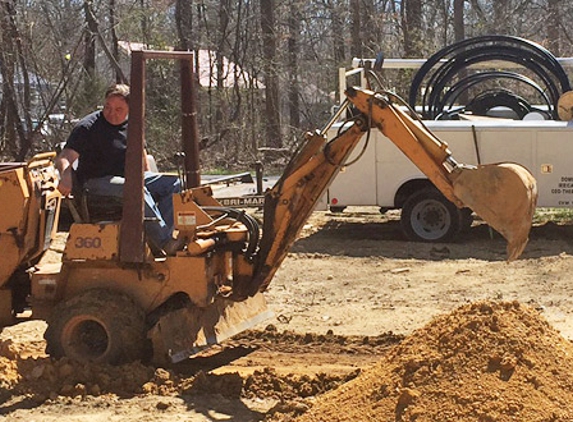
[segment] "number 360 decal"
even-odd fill
[[[75,241],[75,247],[78,248],[100,248],[102,244],[102,241],[100,237],[77,237]]]

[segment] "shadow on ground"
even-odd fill
[[[454,241],[437,243],[415,242],[407,240],[400,227],[399,221],[362,222],[352,221],[330,220],[319,231],[296,241],[291,251],[295,253],[312,253],[341,256],[362,257],[371,256],[406,259],[410,258],[432,260],[472,258],[497,261],[506,259],[506,242],[499,234],[483,223],[477,222],[466,232],[459,235]],[[521,259],[558,255],[562,253],[573,254],[573,225],[560,225],[553,222],[547,222],[533,227],[530,234],[530,240]]]

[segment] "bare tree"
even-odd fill
[[[552,53],[558,56],[561,54],[560,42],[561,34],[561,8],[562,0],[547,0],[547,37],[548,43],[547,47]]]
[[[299,39],[301,26],[301,20],[300,5],[298,0],[294,0],[291,5],[291,12],[288,17],[288,29],[289,29],[287,45],[288,56],[287,60],[288,76],[289,83],[288,84],[289,112],[290,119],[289,121],[291,128],[298,132],[300,125],[300,97],[299,80],[299,67],[298,58],[300,54],[300,43]]]
[[[463,40],[465,37],[464,14],[464,10],[465,0],[453,0],[453,8],[454,14],[453,12],[454,30],[454,39],[457,41]]]
[[[0,72],[2,76],[2,111],[4,134],[6,144],[11,151],[11,155],[15,155],[19,161],[23,160],[28,153],[32,145],[31,135],[33,130],[31,117],[29,112],[30,108],[30,81],[24,49],[22,42],[23,38],[16,24],[16,11],[15,4],[11,1],[2,2],[1,15],[2,48],[0,59]],[[24,129],[20,111],[22,110],[28,130]],[[17,90],[23,93],[19,107]],[[18,84],[22,89],[16,89]]]
[[[341,9],[339,0],[327,0],[325,3],[330,19],[330,28],[332,36],[332,42],[333,60],[337,67],[343,64],[346,58],[345,55],[346,48],[345,39],[346,26],[344,20],[344,16]]]
[[[86,23],[86,27],[84,33],[84,69],[89,79],[93,79],[96,71],[96,45],[97,23],[95,16],[92,10],[92,0],[84,0],[83,4]]]
[[[110,29],[112,44],[111,59],[116,63],[120,63],[119,46],[119,41],[116,29],[116,0],[109,0],[109,15]],[[123,75],[119,66],[116,66],[116,74],[115,79],[117,83],[125,83],[127,78]]]
[[[218,25],[215,55],[215,91],[213,100],[214,102],[214,111],[211,113],[216,117],[210,121],[216,126],[212,128],[216,135],[216,142],[221,142],[229,131],[229,115],[227,106],[229,103],[225,98],[228,75],[229,67],[225,66],[226,60],[226,53],[229,49],[230,14],[231,4],[231,0],[220,0],[218,10]],[[236,154],[239,145],[235,141],[232,146]],[[209,93],[213,92],[210,88]]]
[[[178,49],[183,50],[195,50],[193,24],[194,13],[193,12],[193,0],[176,0],[175,5],[175,21],[177,29],[178,41],[179,42]]]
[[[501,34],[508,34],[508,29],[507,12],[508,10],[509,2],[499,1],[493,1],[493,16],[491,28],[492,33]]]
[[[351,27],[350,26],[351,44],[350,53],[355,57],[362,57],[363,54],[362,49],[362,38],[361,29],[362,25],[361,21],[363,15],[361,9],[361,4],[360,0],[350,0],[350,5]]]
[[[206,70],[210,77],[199,93],[199,114],[204,147],[210,149],[203,159],[223,165],[259,158],[258,148],[264,145],[274,148],[292,144],[283,137],[291,130],[316,127],[325,120],[332,104],[328,94],[337,91],[338,66],[349,66],[353,57],[369,57],[382,50],[388,57],[426,57],[448,44],[466,37],[496,33],[521,36],[543,44],[556,55],[572,55],[573,34],[564,23],[573,13],[573,6],[562,0],[309,0],[243,0],[239,2],[223,0],[7,0],[2,3],[0,70],[2,77],[2,95],[0,99],[0,148],[7,155],[20,156],[43,146],[29,131],[38,117],[59,109],[58,98],[64,98],[65,110],[77,116],[91,110],[100,101],[103,88],[112,80],[120,81],[128,78],[126,56],[119,47],[121,40],[142,42],[153,48],[173,47],[185,50],[209,50],[211,59]],[[152,88],[161,97],[148,103],[160,111],[161,119],[150,121],[150,130],[157,138],[170,139],[178,135],[173,115],[179,101],[173,87],[178,85],[177,72],[167,72],[165,67],[152,65],[149,74],[161,76]],[[413,71],[395,72],[386,71],[385,84],[405,93],[411,82]],[[49,88],[39,94],[29,75],[40,75]],[[42,110],[30,114],[30,108]]]

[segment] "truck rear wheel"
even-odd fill
[[[342,213],[346,208],[346,206],[336,206],[333,205],[329,206],[329,211],[333,213]]]
[[[460,211],[454,204],[449,201],[438,191],[434,189],[425,189],[415,193],[406,200],[402,209],[401,220],[401,226],[408,239],[415,241],[436,242],[441,242],[450,240],[459,233],[461,226],[461,215]]]
[[[116,364],[120,364],[137,360],[143,358],[147,349],[145,316],[142,310],[125,294],[104,289],[92,289],[81,293],[59,304],[55,307],[49,320],[45,336],[47,343],[46,352],[56,358],[66,357],[81,362],[90,362]]]
[[[474,219],[472,210],[468,208],[462,208],[460,211],[461,224],[460,225],[460,232],[464,233],[469,231],[473,223]]]

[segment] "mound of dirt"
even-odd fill
[[[546,322],[536,310],[517,302],[496,303],[483,301],[461,307],[452,313],[436,318],[401,342],[374,367],[362,372],[357,378],[320,397],[309,411],[296,419],[297,422],[394,420],[399,421],[422,421],[455,420],[468,422],[541,421],[573,421],[573,346]]]

